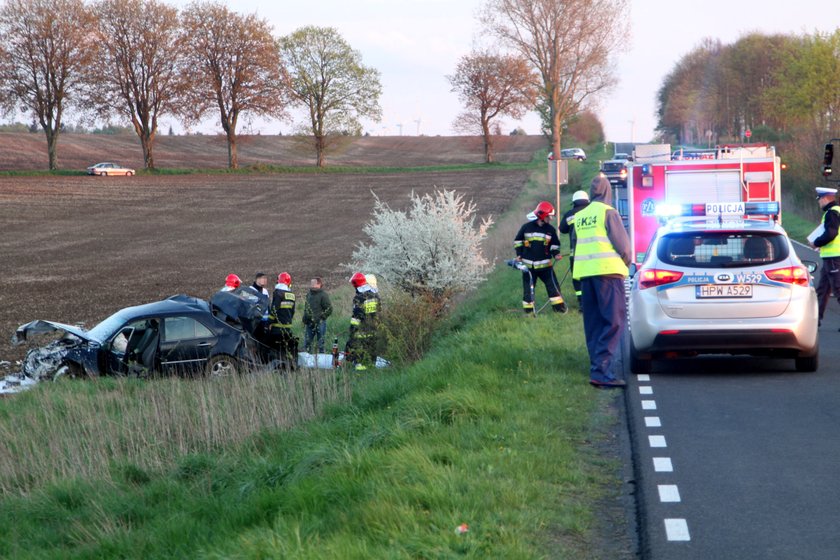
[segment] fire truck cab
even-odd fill
[[[628,231],[633,251],[633,261],[638,264],[642,263],[654,234],[661,223],[657,208],[663,205],[777,201],[781,205],[780,160],[773,147],[763,144],[739,144],[719,146],[712,150],[672,151],[669,144],[647,144],[635,146],[633,162],[628,164],[627,185],[614,185],[614,201]],[[773,219],[766,215],[756,219]],[[781,222],[781,215],[775,218]]]

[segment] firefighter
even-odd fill
[[[516,261],[525,265],[528,269],[523,271],[523,309],[526,314],[534,315],[534,289],[538,278],[542,281],[548,294],[553,310],[560,313],[567,313],[567,307],[562,297],[553,267],[553,261],[560,258],[560,244],[556,229],[550,223],[550,219],[555,213],[554,206],[543,200],[528,217],[530,221],[524,224],[516,235],[514,242]]]
[[[577,241],[575,252],[576,260],[573,277],[581,281],[584,329],[588,353],[590,358],[590,384],[599,388],[623,387],[627,384],[612,371],[614,357],[620,350],[627,319],[624,281],[627,276],[631,253],[630,243],[620,215],[611,205],[611,188],[608,178],[599,174],[592,181],[590,191],[590,204],[575,214],[575,226]]]
[[[569,261],[570,270],[574,270],[574,255],[577,237],[574,226],[575,213],[589,205],[589,196],[584,190],[577,190],[572,197],[572,208],[563,215],[558,226],[560,233],[569,235],[570,246]],[[578,303],[579,309],[582,313],[581,300],[581,293],[580,280],[573,279],[573,285]]]
[[[840,208],[836,201],[837,189],[825,187],[816,188],[817,199],[823,214],[821,225],[822,233],[814,239],[811,245],[818,249],[822,261],[816,290],[818,301],[819,323],[822,319],[832,292],[840,302],[840,236],[837,231],[840,227]]]
[[[380,300],[378,292],[368,282],[364,274],[357,272],[350,277],[350,282],[356,291],[353,301],[353,308],[350,326],[350,331],[345,353],[346,360],[354,363],[356,370],[364,370],[375,364],[377,343],[376,339],[380,307]]]
[[[292,278],[288,272],[283,272],[278,275],[277,283],[274,289],[269,316],[269,340],[271,344],[280,354],[290,367],[294,367],[297,359],[297,339],[293,336],[291,328],[296,304],[295,295],[291,290]]]
[[[240,287],[241,283],[241,279],[236,274],[230,273],[226,278],[224,287],[220,290],[225,292],[232,291]]]

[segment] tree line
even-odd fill
[[[30,115],[46,135],[50,170],[58,167],[57,145],[67,111],[129,123],[142,145],[145,168],[154,169],[154,143],[162,116],[177,117],[189,126],[214,113],[227,138],[229,167],[237,168],[237,127],[243,116],[285,119],[291,107],[302,107],[307,119],[302,128],[313,140],[318,166],[324,166],[324,157],[332,137],[361,132],[361,118],[380,119],[380,72],[363,64],[361,54],[349,45],[334,28],[307,26],[276,39],[269,23],[253,14],[238,14],[217,1],[196,1],[180,11],[159,0],[5,0],[0,7],[0,109],[9,114],[21,109]],[[481,12],[482,37],[492,37],[493,47],[478,48],[460,60],[449,81],[465,107],[454,128],[485,137],[485,161],[493,161],[492,137],[499,129],[496,119],[504,114],[518,119],[530,109],[539,113],[553,152],[559,153],[563,131],[581,119],[591,128],[593,114],[587,111],[600,94],[617,83],[608,58],[627,36],[627,0],[486,0]]]
[[[194,2],[181,11],[157,0],[6,0],[0,9],[0,106],[7,114],[20,109],[30,114],[46,135],[49,169],[58,169],[57,145],[67,111],[129,123],[141,142],[145,168],[154,169],[154,142],[163,115],[179,118],[186,124],[194,123],[211,114],[216,114],[227,139],[229,167],[237,168],[237,128],[243,115],[286,118],[289,107],[302,106],[308,115],[309,132],[314,139],[318,165],[322,166],[327,137],[334,132],[358,131],[361,117],[379,118],[379,72],[362,64],[361,56],[332,28],[306,26],[279,40],[266,20],[233,12],[220,2]]]
[[[819,180],[819,162],[824,142],[840,133],[840,34],[838,29],[832,33],[818,33],[799,35],[767,35],[756,33],[747,34],[732,44],[724,45],[720,41],[706,40],[679,60],[664,80],[657,94],[658,132],[662,139],[679,144],[703,146],[746,141],[745,132],[750,129],[752,142],[766,142],[777,145],[788,165],[788,184],[795,186],[799,196],[805,197],[814,181]]]

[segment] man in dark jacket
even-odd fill
[[[559,259],[560,249],[560,242],[555,228],[549,223],[551,218],[555,213],[553,205],[543,200],[529,217],[530,221],[524,224],[516,235],[514,242],[516,261],[527,267],[523,272],[523,311],[527,314],[534,314],[534,289],[538,278],[542,281],[548,294],[554,312],[566,313],[567,308],[560,291],[558,282],[553,267],[553,259]]]
[[[614,358],[620,352],[621,342],[626,327],[627,313],[625,294],[625,282],[631,257],[631,245],[620,215],[611,205],[611,186],[609,180],[601,173],[592,180],[590,191],[590,204],[575,214],[575,227],[577,238],[574,278],[581,279],[584,329],[587,347],[590,360],[590,384],[599,388],[624,387],[627,383],[613,369]]]
[[[291,331],[296,302],[295,295],[291,290],[291,277],[289,273],[285,272],[278,275],[278,282],[274,288],[269,317],[270,328],[269,337],[273,347],[277,349],[289,367],[295,368],[297,358],[297,340]]]
[[[838,232],[840,228],[840,208],[836,201],[837,189],[825,187],[816,188],[818,202],[823,213],[820,235],[813,239],[811,245],[819,250],[819,254],[822,259],[816,291],[818,302],[819,321],[822,321],[827,305],[832,293],[840,302],[840,236]]]
[[[577,239],[574,225],[575,213],[589,205],[589,196],[584,190],[577,190],[572,197],[572,208],[564,214],[559,223],[559,231],[560,233],[569,235],[570,245],[569,262],[570,270],[573,271],[574,265],[574,253]],[[573,285],[578,302],[580,312],[582,312],[581,301],[581,284],[579,279],[573,279]]]
[[[327,325],[326,321],[332,312],[332,307],[330,299],[328,295],[323,289],[323,280],[319,277],[311,279],[310,288],[306,298],[303,319],[303,323],[305,328],[304,343],[304,350],[308,352],[311,350],[311,345],[317,334],[317,343],[318,353],[323,353],[325,350],[325,338]]]

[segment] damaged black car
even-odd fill
[[[220,292],[208,301],[185,295],[176,295],[161,301],[125,308],[115,313],[91,329],[48,321],[38,320],[19,326],[13,338],[14,344],[22,344],[35,334],[60,333],[61,337],[45,346],[30,350],[25,357],[21,373],[36,380],[52,379],[64,375],[74,377],[108,375],[146,377],[154,375],[221,376],[237,374],[248,368],[269,365],[273,370],[292,366],[294,357],[280,355],[258,340],[261,319],[265,310],[265,301],[244,289],[233,292]]]

